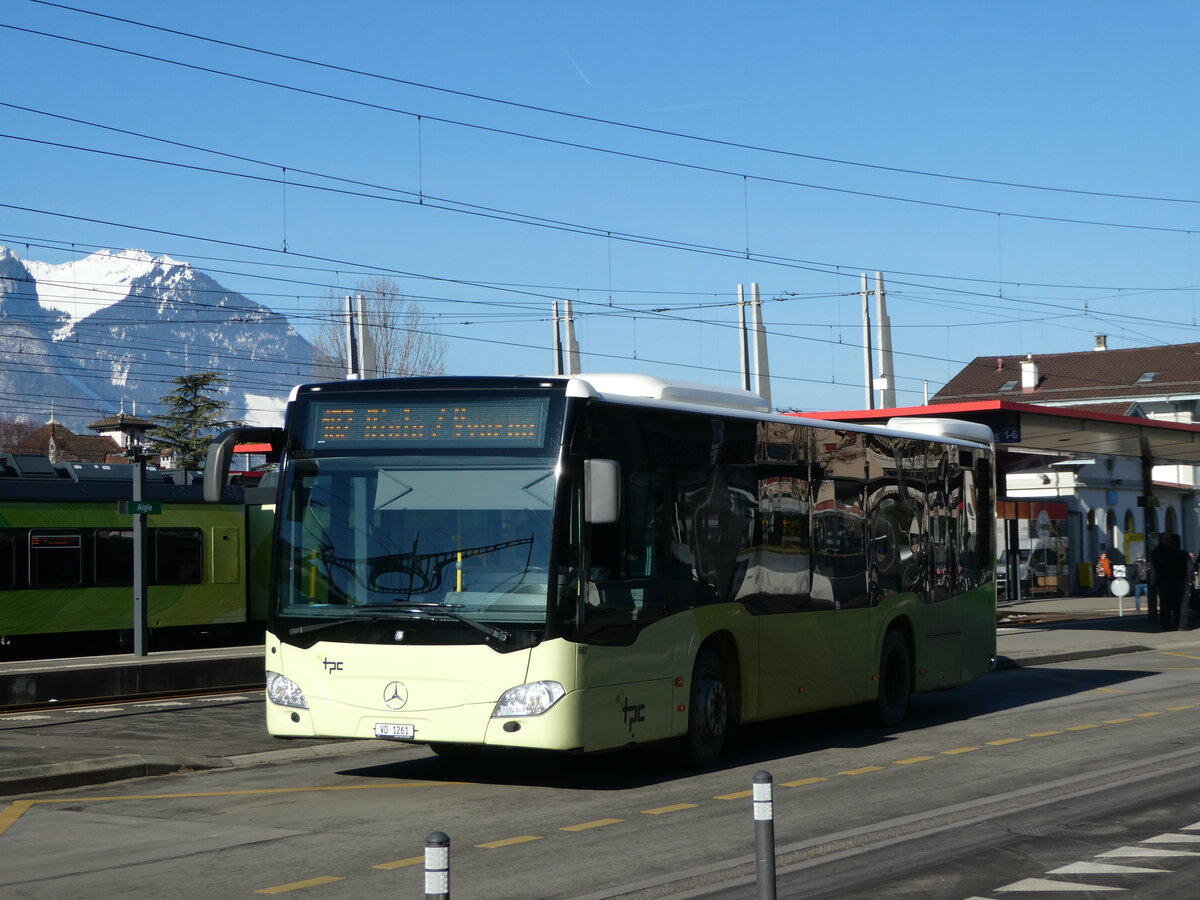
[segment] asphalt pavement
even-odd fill
[[[148,658],[112,657],[0,664],[0,698],[17,696],[31,707],[0,712],[0,796],[15,796],[142,777],[325,756],[337,756],[400,749],[395,743],[375,741],[281,740],[266,733],[262,710],[260,649],[228,648],[222,650],[152,654]],[[1024,667],[1143,651],[1200,649],[1200,630],[1162,632],[1143,610],[1138,613],[1129,597],[1066,597],[1002,605],[998,631],[998,668]],[[185,698],[145,697],[175,679],[181,686],[195,686],[215,693]],[[102,698],[120,695],[111,685],[127,684],[142,697],[116,702]],[[50,689],[56,696],[38,696]]]

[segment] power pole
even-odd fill
[[[878,346],[878,375],[875,384],[879,391],[879,408],[887,409],[896,407],[896,396],[890,324],[890,318],[887,314],[883,277],[878,270],[875,274],[876,282],[876,299],[877,327],[879,339]]]
[[[552,301],[553,337],[554,375],[560,375],[564,374],[563,363],[563,357],[560,326],[560,321],[557,301]]]
[[[754,334],[754,353],[756,393],[764,400],[768,408],[771,409],[771,394],[766,332],[763,324],[759,283],[751,283],[752,299],[752,318]]]
[[[749,365],[748,339],[744,295],[744,288],[743,284],[738,284],[737,289],[738,300],[740,356],[742,379],[742,388],[748,392],[751,388],[751,379]]]
[[[570,299],[564,299],[564,308],[566,343],[566,375],[578,375],[581,371],[580,349],[576,336],[572,305]]]
[[[863,326],[864,372],[865,387],[866,409],[874,409],[874,396],[873,389],[874,383],[872,361],[872,349],[870,319],[868,277],[865,272],[861,274],[861,291]]]

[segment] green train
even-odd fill
[[[45,457],[0,454],[0,658],[19,659],[128,651],[132,641],[133,516],[121,510],[121,501],[131,500],[134,466],[51,462]],[[232,478],[220,504],[204,504],[202,484],[180,472],[147,468],[142,496],[159,510],[146,518],[147,608],[151,651],[262,640],[273,514],[273,490]]]

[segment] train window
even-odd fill
[[[33,530],[29,534],[29,584],[33,588],[79,587],[82,583],[82,535],[77,532],[54,532]]]
[[[198,584],[203,581],[204,567],[203,531],[193,528],[155,528],[154,532],[155,538],[155,584]]]
[[[0,589],[14,588],[16,581],[16,536],[14,531],[10,529],[0,529]]]
[[[104,586],[118,586],[131,585],[133,578],[133,532],[129,530],[122,531],[98,529],[95,533],[95,544],[94,575],[96,584]]]

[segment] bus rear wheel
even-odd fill
[[[731,705],[722,659],[715,650],[705,649],[697,656],[692,675],[688,716],[688,730],[684,740],[684,758],[688,765],[701,768],[713,765],[721,755],[731,728]]]
[[[887,632],[882,646],[879,673],[878,694],[874,707],[874,717],[880,726],[889,727],[899,725],[907,716],[911,700],[913,681],[911,653],[907,640],[899,630],[893,628]]]

